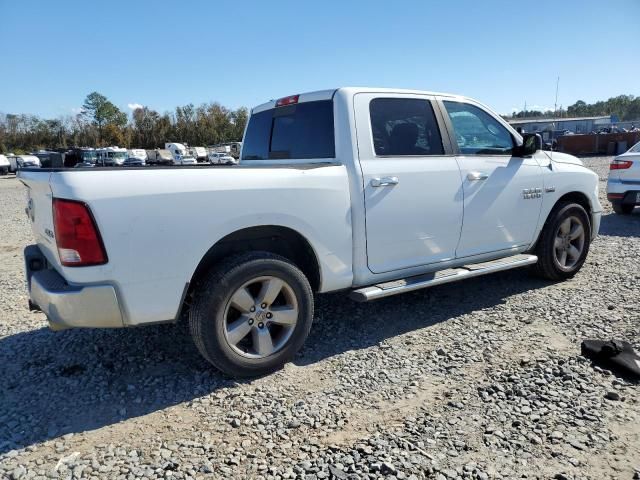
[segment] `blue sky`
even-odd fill
[[[621,94],[640,95],[640,0],[538,0],[532,3],[501,0],[393,1],[190,1],[0,0],[0,112],[37,114],[48,117],[70,114],[80,107],[86,94],[98,90],[127,112],[137,103],[162,111],[184,104],[217,101],[228,107],[253,106],[266,100],[300,92],[348,85],[400,87],[459,93],[477,98],[503,114],[524,105],[553,108],[556,79],[560,75],[559,104],[566,106],[580,99],[590,102]]]

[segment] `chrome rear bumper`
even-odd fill
[[[69,285],[63,277],[56,271],[47,267],[46,260],[36,245],[32,245],[25,248],[24,254],[27,279],[30,301],[30,307],[36,307],[45,313],[53,330],[82,327],[97,328],[119,328],[124,326],[123,319],[115,289],[110,285]]]

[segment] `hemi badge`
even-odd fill
[[[550,186],[552,187],[545,187],[545,192],[555,192],[556,189],[555,186]]]

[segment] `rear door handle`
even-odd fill
[[[392,177],[384,177],[380,178],[378,177],[372,178],[370,183],[372,187],[380,187],[398,185],[399,181],[398,177],[394,176],[390,176]]]
[[[467,179],[470,181],[482,181],[488,179],[489,175],[485,173],[481,172],[469,172],[467,175]]]

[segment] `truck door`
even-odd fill
[[[542,169],[534,158],[520,158],[512,155],[515,139],[507,128],[493,115],[480,106],[465,102],[444,100],[441,104],[451,132],[453,146],[458,152],[457,160],[462,174],[464,197],[464,218],[460,242],[456,252],[456,257],[465,257],[479,254],[517,249],[531,243],[539,220],[543,191]]]
[[[462,227],[463,201],[461,175],[447,137],[441,135],[442,119],[431,98],[425,95],[360,93],[354,97],[358,150],[363,179],[363,191],[366,214],[366,241],[368,268],[376,274],[450,260],[454,258]]]

